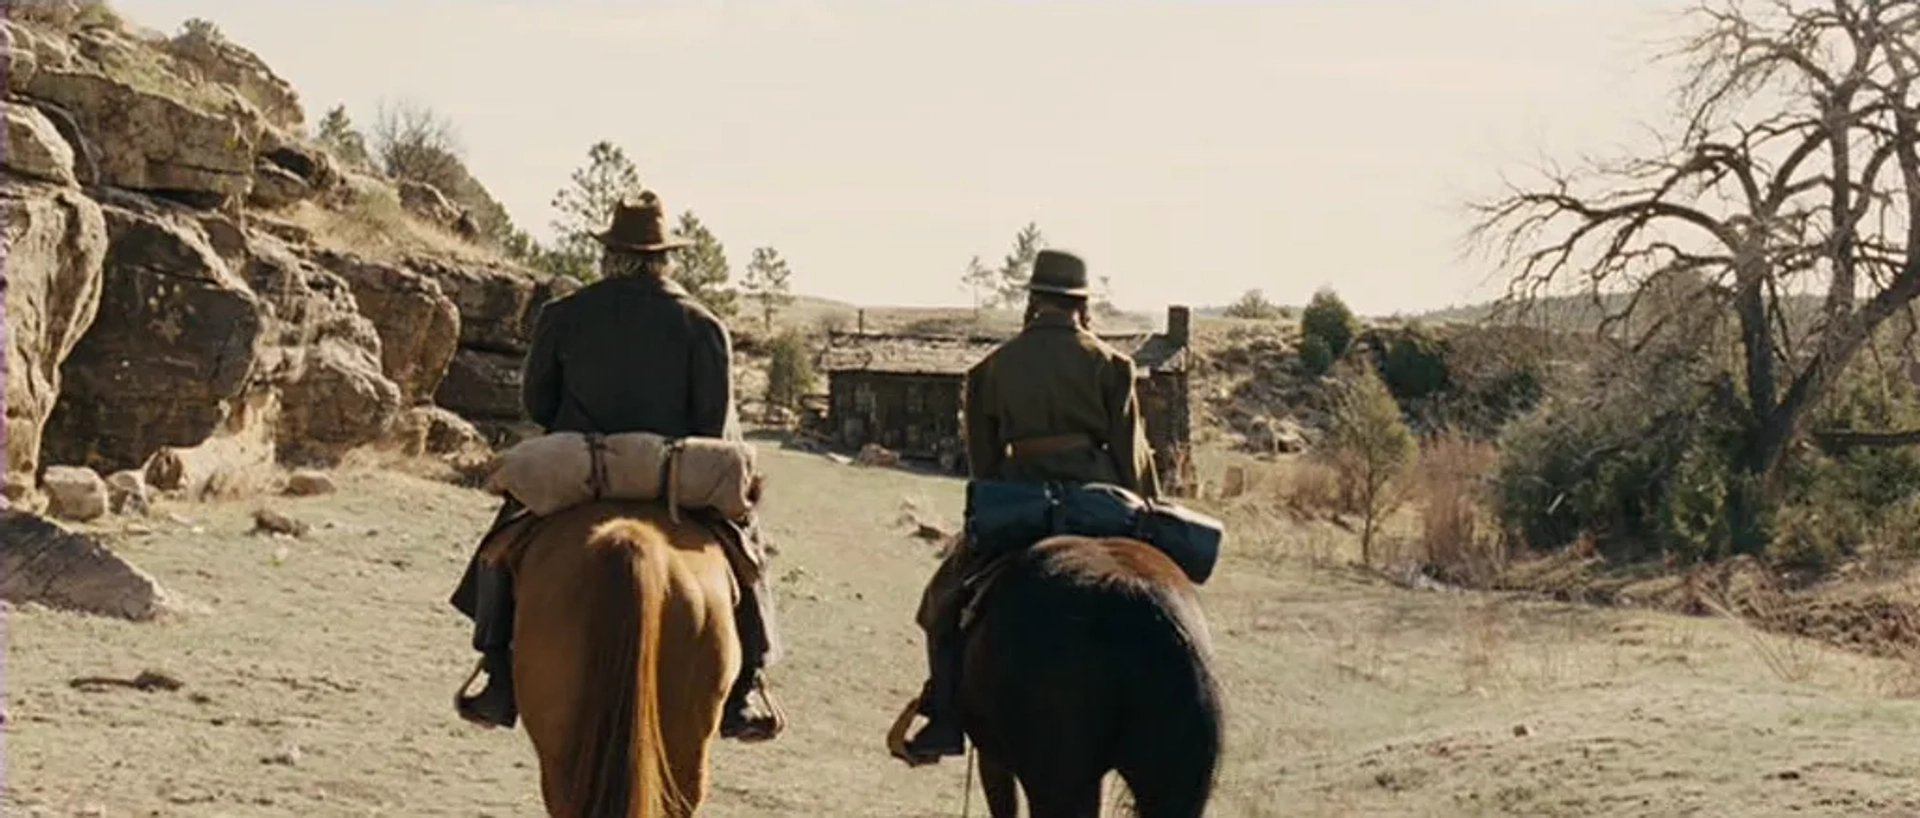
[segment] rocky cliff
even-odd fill
[[[350,170],[310,138],[297,92],[254,54],[205,30],[169,37],[140,31],[98,4],[51,0],[18,10],[0,26],[0,76],[4,76],[6,141],[0,152],[0,208],[6,220],[5,495],[13,504],[37,505],[36,481],[48,464],[86,465],[104,472],[143,467],[164,451],[168,463],[188,463],[187,483],[211,479],[202,451],[289,464],[324,464],[359,446],[411,435],[424,448],[445,449],[473,442],[471,423],[500,440],[518,425],[517,374],[535,311],[565,288],[510,262],[435,191]]]

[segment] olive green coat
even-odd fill
[[[974,478],[1058,480],[1111,483],[1152,499],[1161,492],[1144,427],[1132,359],[1073,322],[1070,316],[1048,313],[1035,318],[1019,335],[1003,343],[968,371],[964,402],[965,433],[971,473]],[[1015,440],[1083,433],[1099,446],[1011,460],[1007,447]]]

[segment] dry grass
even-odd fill
[[[1497,580],[1506,567],[1506,553],[1486,502],[1486,482],[1497,462],[1498,452],[1490,445],[1450,435],[1427,442],[1422,451],[1410,484],[1420,529],[1420,558],[1425,565],[1452,582],[1485,588]]]
[[[390,260],[418,254],[497,263],[504,259],[495,248],[462,239],[451,232],[418,219],[404,209],[394,188],[384,182],[363,177],[353,182],[355,188],[347,193],[339,206],[333,207],[310,201],[298,203],[275,215],[311,234],[315,242],[326,248]]]

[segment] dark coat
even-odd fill
[[[642,277],[603,279],[546,305],[539,313],[523,373],[522,400],[528,416],[549,432],[595,432],[607,434],[641,431],[672,437],[690,436],[740,438],[731,382],[731,339],[725,324],[671,280]]]
[[[969,370],[966,380],[965,429],[971,473],[974,478],[1063,480],[1117,484],[1150,499],[1161,491],[1145,433],[1132,360],[1062,314],[1043,314]],[[1008,446],[1012,441],[1082,433],[1098,446],[1014,460],[1008,459]]]

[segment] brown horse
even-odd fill
[[[993,818],[1018,817],[1016,786],[1025,793],[1033,818],[1098,818],[1105,774],[1116,771],[1126,783],[1139,818],[1200,818],[1211,797],[1222,744],[1222,695],[1210,662],[1210,638],[1194,587],[1173,561],[1150,545],[1134,540],[1055,536],[1008,558],[983,590],[976,619],[969,625],[960,694],[962,721],[977,750],[983,788]]]
[[[552,818],[680,818],[693,815],[706,797],[711,744],[718,730],[723,701],[740,667],[740,649],[732,612],[738,590],[723,547],[712,531],[692,521],[674,521],[660,503],[597,501],[510,526],[498,533],[499,553],[487,555],[513,566],[516,597],[513,678],[521,716],[539,760],[545,805]]]

